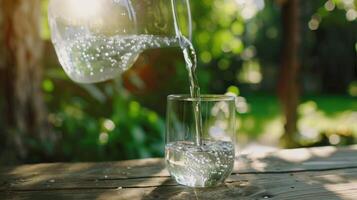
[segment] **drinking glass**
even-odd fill
[[[179,46],[184,38],[190,40],[192,27],[189,0],[50,0],[48,11],[51,36],[57,55],[61,64],[65,71],[72,80],[83,83],[90,83],[103,81],[114,78],[133,65],[140,53],[147,49]]]
[[[224,95],[202,95],[198,98],[193,98],[189,95],[169,95],[167,101],[166,131],[165,146],[165,159],[167,168],[173,178],[180,184],[193,187],[202,187],[215,186],[221,184],[230,174],[234,166],[235,150],[234,146],[235,140],[235,97]],[[200,135],[196,134],[195,121],[195,112],[193,108],[198,102],[200,106],[201,128],[202,131]],[[200,145],[197,141],[198,136],[201,140]]]

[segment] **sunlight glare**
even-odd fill
[[[246,20],[248,20],[252,18],[260,11],[265,7],[265,3],[264,0],[253,0],[249,1],[241,0],[235,0],[236,2],[236,3],[241,10],[241,16]]]
[[[67,7],[72,17],[74,17],[78,19],[89,19],[96,16],[100,11],[101,6],[100,3],[102,1],[96,0],[70,0],[68,1],[67,2]]]

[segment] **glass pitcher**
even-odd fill
[[[183,40],[188,40],[191,36],[191,18],[189,0],[51,0],[49,6],[49,18],[51,33],[51,37],[58,57],[61,64],[65,71],[72,80],[83,83],[90,83],[103,81],[117,77],[124,71],[132,66],[141,52],[147,49],[175,46],[179,46]]]

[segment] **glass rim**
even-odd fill
[[[187,101],[191,102],[200,101],[206,102],[207,101],[235,101],[236,97],[236,96],[221,94],[204,94],[199,96],[201,97],[197,98],[192,98],[191,95],[187,94],[171,94],[173,95],[168,95],[167,100],[170,101]]]

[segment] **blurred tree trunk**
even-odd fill
[[[299,70],[300,66],[299,61],[300,32],[299,15],[299,0],[280,0],[279,2],[282,7],[282,26],[283,34],[281,60],[278,85],[278,93],[282,106],[285,118],[284,134],[281,140],[283,146],[288,147],[293,147],[297,146],[296,140],[297,128],[297,109],[299,102],[300,91],[299,84]]]
[[[0,86],[4,100],[4,126],[5,132],[1,133],[6,139],[4,143],[6,144],[5,148],[15,156],[19,156],[23,159],[29,156],[30,149],[35,148],[41,148],[43,144],[48,144],[49,141],[54,139],[47,122],[46,111],[41,89],[42,67],[41,69],[42,42],[40,35],[41,0],[0,0],[0,7],[1,29],[0,34],[2,44],[0,46],[1,50],[0,65]]]

